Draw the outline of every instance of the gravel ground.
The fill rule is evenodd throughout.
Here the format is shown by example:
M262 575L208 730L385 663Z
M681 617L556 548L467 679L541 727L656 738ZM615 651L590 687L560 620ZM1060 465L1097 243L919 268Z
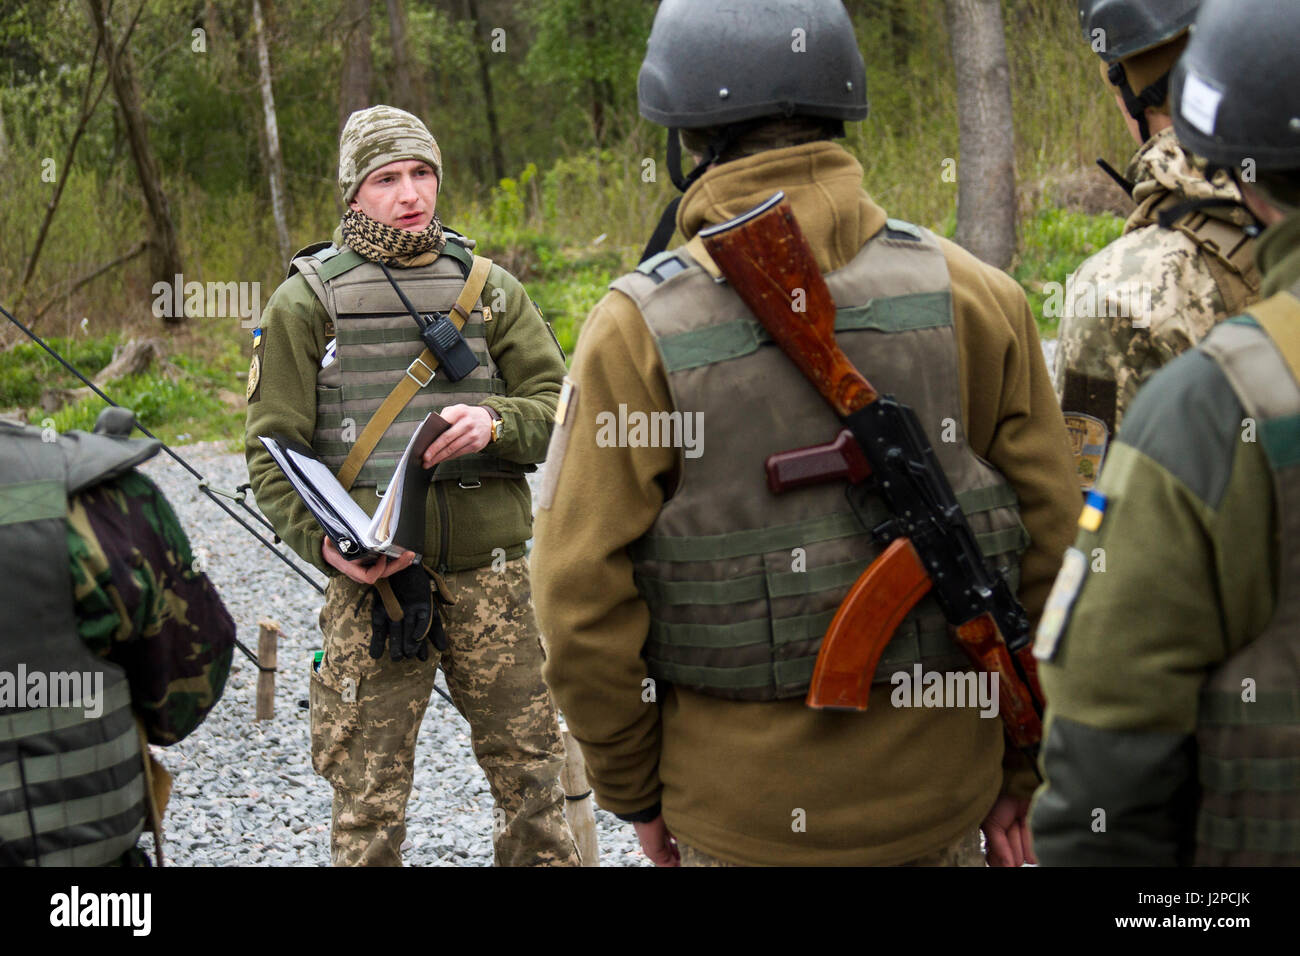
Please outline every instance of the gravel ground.
M162 453L142 468L166 493L237 625L239 640L256 652L259 619L271 618L281 625L274 719L253 722L257 670L237 649L223 698L201 726L182 742L153 752L176 779L167 813L164 850L170 866L328 866L331 789L310 765L308 711L298 703L307 700L310 660L322 642L317 620L322 597L197 490L195 478ZM471 750L466 721L442 698L434 694L418 740L414 789L407 810L409 846L403 856L409 865L491 865L492 797ZM243 458L211 443L179 447L177 451L217 488L231 490L248 479ZM596 812L601 865L648 866L630 827L598 808ZM146 834L142 843L152 852L152 837ZM323 585L323 575L308 570Z
M154 752L176 779L166 818L165 850L170 866L328 866L331 787L311 770L308 715L306 707L311 656L322 644L317 620L321 596L198 491L194 478L163 453L142 469L165 491L238 627L239 640L256 651L259 619L271 618L281 625L274 719L253 722L257 672L251 661L237 650L223 698L201 726L183 742ZM465 720L438 695L433 696L417 745L415 781L407 812L409 845L404 855L408 865L491 865L492 798L472 753ZM210 442L177 449L216 488L231 490L248 479L243 457ZM649 866L630 827L597 807L596 814L601 865ZM1057 342L1049 340L1042 345L1050 369ZM152 837L146 833L142 843L152 852ZM314 578L323 584L324 576L309 568Z

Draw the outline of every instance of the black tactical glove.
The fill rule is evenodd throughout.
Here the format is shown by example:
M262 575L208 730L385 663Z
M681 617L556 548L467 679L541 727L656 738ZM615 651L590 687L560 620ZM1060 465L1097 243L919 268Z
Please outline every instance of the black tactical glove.
M385 641L388 645L393 662L415 657L426 662L429 651L427 638L431 636L440 649L446 647L446 639L439 616L433 607L430 576L417 564L380 580L390 586L402 616L396 620L390 616L377 586L372 609L372 623L373 631L369 651L371 658L378 659L383 656Z

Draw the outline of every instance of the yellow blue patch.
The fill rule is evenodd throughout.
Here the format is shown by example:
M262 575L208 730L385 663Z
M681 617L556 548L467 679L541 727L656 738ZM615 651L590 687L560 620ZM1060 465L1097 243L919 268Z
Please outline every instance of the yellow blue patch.
M1089 532L1098 532L1106 511L1108 501L1105 495L1095 491L1090 491L1086 494L1084 507L1078 519L1078 526L1082 529Z

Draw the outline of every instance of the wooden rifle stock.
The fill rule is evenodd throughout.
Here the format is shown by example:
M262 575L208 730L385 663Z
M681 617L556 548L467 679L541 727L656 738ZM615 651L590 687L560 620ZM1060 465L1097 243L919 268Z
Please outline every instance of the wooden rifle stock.
M822 644L807 705L865 708L867 692L887 637L926 591L933 590L965 653L978 667L999 675L1000 712L1012 743L1032 753L1041 737L1042 700L1030 654L1027 619L1002 579L989 570L912 409L876 392L834 340L835 304L810 248L781 192L738 218L699 232L706 250L730 285L778 345L843 420L894 516L893 544L861 576L838 611ZM769 484L775 492L824 479L808 468L792 477L787 459L785 473L777 455L778 482L773 483L773 460L768 460ZM995 612L1012 626L1017 638L1013 646L1004 637ZM824 449L803 449L805 459L827 460ZM936 579L928 568L943 570Z
M781 192L742 217L699 232L709 254L732 287L794 363L843 418L877 399L877 392L844 355L834 338L835 305L810 247Z

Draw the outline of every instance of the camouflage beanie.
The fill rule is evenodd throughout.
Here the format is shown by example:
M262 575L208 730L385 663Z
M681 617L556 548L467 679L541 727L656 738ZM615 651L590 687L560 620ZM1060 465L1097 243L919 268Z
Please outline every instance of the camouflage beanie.
M355 198L356 193L368 175L387 164L401 160L419 160L429 164L437 176L440 190L443 174L439 147L426 126L418 117L395 107L379 105L354 112L349 116L340 137L338 184L345 205Z

